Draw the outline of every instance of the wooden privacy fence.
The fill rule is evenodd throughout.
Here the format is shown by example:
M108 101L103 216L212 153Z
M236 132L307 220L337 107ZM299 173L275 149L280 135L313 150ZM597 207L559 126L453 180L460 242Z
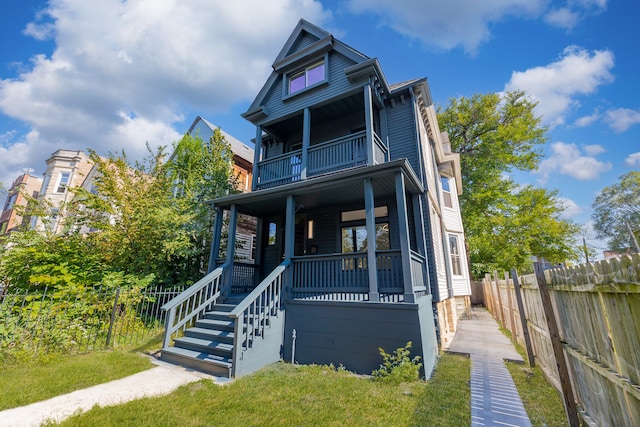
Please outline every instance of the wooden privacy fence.
M615 260L603 261L566 268L556 268L533 275L517 277L514 270L500 279L497 273L483 280L484 304L501 325L512 332L512 339L527 349L529 360L540 366L549 380L567 397L564 389L568 387L584 424L598 426L640 426L640 255L634 255ZM544 297L547 290L552 308L545 313ZM554 335L561 351L559 358L553 348ZM557 332L546 320L555 317ZM563 370L566 365L568 380L563 384ZM523 303L518 308L518 297Z

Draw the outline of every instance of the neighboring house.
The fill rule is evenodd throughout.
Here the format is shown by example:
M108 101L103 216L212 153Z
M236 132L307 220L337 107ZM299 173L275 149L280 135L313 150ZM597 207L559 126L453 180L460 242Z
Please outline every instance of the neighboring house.
M26 226L31 218L24 218L18 214L16 207L26 206L27 202L25 195L37 198L42 185L42 179L33 176L28 173L25 173L16 178L8 191L8 194L0 215L0 235L7 234L18 229L22 225L24 220Z
M94 165L86 153L82 151L60 149L55 152L46 160L47 168L45 172L39 198L48 201L51 206L51 214L46 218L32 217L31 227L37 230L48 229L54 233L62 232L62 226L65 213L65 205L70 202L73 196L68 189L81 186Z
M238 191L247 192L251 190L252 166L254 154L254 150L247 145L218 127L214 125L202 117L198 116L194 121L187 133L198 136L205 141L209 141L212 136L215 129L219 129L226 141L230 146L233 153L233 167L234 173L238 180L239 186Z
M219 129L226 141L230 146L233 153L233 172L237 180L238 186L237 190L244 192L251 192L254 149L203 118L198 116L190 127L187 133L192 135L199 136L204 141L209 141L216 129ZM240 215L238 219L238 228L236 234L235 259L253 263L255 254L256 224L255 218L244 215Z
M243 117L256 126L255 151L252 179L252 192L226 196L213 201L216 215L212 253L217 255L223 235L222 217L229 214L228 237L235 240L239 213L257 218L256 264L250 269L234 260L234 247L227 247L225 263L164 308L168 311L168 326L161 358L221 375L240 376L283 358L303 363L330 363L368 374L381 363L380 346L389 353L411 341L413 354L421 356L425 375L430 376L438 356L438 340L446 346L463 309L469 305L470 285L457 195L462 191L459 156L451 152L446 137L440 131L426 78L389 86L377 59L367 57L316 26L301 20L276 58L271 75ZM256 285L250 294L239 294L237 283L248 279ZM195 321L182 337L171 335Z

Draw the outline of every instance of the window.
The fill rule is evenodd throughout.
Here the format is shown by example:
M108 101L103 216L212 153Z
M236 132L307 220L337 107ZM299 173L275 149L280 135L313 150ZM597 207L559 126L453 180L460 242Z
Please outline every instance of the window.
M363 209L359 210L347 211L341 213L341 221L344 222L359 220L366 220L366 211ZM374 207L374 216L377 218L384 217L388 217L388 207L386 206Z
M461 262L460 252L458 242L458 237L450 235L449 238L450 254L452 270L453 275L457 275L458 276L462 275Z
M277 224L275 223L269 223L268 234L268 240L267 244L270 246L275 245L276 243L277 228Z
M350 253L363 252L367 251L368 245L366 226L362 225L354 225L354 226L341 227L342 253ZM380 223L376 225L376 233L375 250L390 250L389 227L389 223ZM343 259L343 268L347 270L352 270L356 268L366 268L366 258Z
M61 172L56 190L56 192L61 193L63 193L66 189L69 182L70 174L69 172Z
M454 207L453 206L452 201L452 197L450 189L450 182L449 178L445 176L441 176L442 190L444 206L450 208Z
M326 79L325 74L325 61L323 60L307 67L288 76L288 94L293 94L323 81Z
M12 209L15 203L17 196L17 194L15 193L8 198L5 209L3 210L8 210Z
M308 226L307 233L307 238L310 239L314 239L314 222L313 220L309 220L307 226Z

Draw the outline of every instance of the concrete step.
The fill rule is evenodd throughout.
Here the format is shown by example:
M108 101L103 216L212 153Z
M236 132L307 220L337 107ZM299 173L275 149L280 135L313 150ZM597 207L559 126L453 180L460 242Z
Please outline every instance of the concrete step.
M232 365L232 362L230 358L205 353L183 348L171 347L162 350L160 359L166 362L218 376L229 378Z

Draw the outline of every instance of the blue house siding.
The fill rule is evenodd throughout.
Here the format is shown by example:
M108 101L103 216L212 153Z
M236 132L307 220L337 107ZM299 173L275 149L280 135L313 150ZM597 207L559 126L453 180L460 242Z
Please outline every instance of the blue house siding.
M378 349L382 348L388 353L406 345L408 341L412 341L412 356L420 356L424 364L423 374L427 377L431 375L437 356L437 348L431 301L431 297L423 297L418 304L367 303L349 303L312 301L288 301L286 310L283 360L291 361L293 342L292 338L293 330L296 329L295 354L295 361L299 363L308 363L344 365L346 369L360 373L367 374L378 368L382 360Z
M322 103L330 100L334 98L339 98L358 90L359 85L354 85L349 82L344 72L345 68L355 64L353 61L338 53L333 51L329 53L329 82L325 85L321 85L308 91L303 92L284 101L283 100L283 82L285 78L279 78L265 98L263 104L267 117L257 124L269 123L294 114L299 114L304 108Z
M320 39L304 31L301 35L292 46L292 47L287 54L290 54L303 49L311 45Z
M419 153L416 138L415 117L412 103L406 98L403 104L399 99L395 102L395 106L388 106L386 110L388 127L390 159L394 160L403 158L407 158L415 172L419 177L420 165Z

